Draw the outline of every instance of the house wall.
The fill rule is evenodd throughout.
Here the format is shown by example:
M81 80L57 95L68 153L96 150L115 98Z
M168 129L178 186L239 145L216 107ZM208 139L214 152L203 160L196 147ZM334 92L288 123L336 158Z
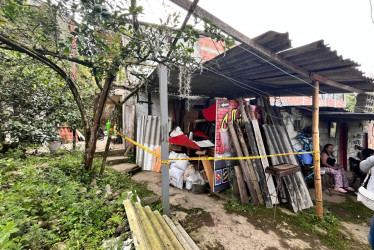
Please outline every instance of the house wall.
M368 135L368 148L374 149L374 122L368 122L366 128Z
M367 121L355 120L349 120L345 121L348 131L347 154L347 158L352 157L357 157L357 153L361 151L356 147L358 146L362 147L363 143L364 133L369 133L369 148L370 146L370 138L374 138L368 128L371 129L374 124ZM295 149L298 150L302 149L302 143L296 137L300 134L300 130L295 130L294 125L294 120L300 120L300 128L312 127L312 121L311 117L307 117L302 115L297 108L292 108L290 109L282 109L281 112L287 130L291 139L292 144ZM340 124L343 123L338 121L337 127L336 136L335 138L330 138L329 133L329 121L320 121L319 125L320 141L320 150L326 144L334 144L334 151L333 153L338 160L339 158L340 149L339 146L339 142ZM373 144L374 140L371 140Z
M270 102L272 103L276 101L277 102L281 104L281 106L293 106L297 105L304 106L311 106L312 104L312 97L306 96L289 96L287 97L270 97ZM344 94L321 94L320 97L320 107L329 107L344 108L346 107L346 103L344 98Z

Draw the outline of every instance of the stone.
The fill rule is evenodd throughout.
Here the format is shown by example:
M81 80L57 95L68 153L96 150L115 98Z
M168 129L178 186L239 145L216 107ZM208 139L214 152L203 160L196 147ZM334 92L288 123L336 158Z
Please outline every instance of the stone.
M57 244L56 248L59 249L66 249L67 248L67 244L63 242L61 242Z
M148 205L156 202L160 200L160 196L148 196L150 197L145 197L140 200L146 205Z
M97 184L96 179L94 179L90 184L91 187L95 187Z
M127 223L125 222L121 223L115 230L115 235L119 236L120 235L125 232L129 231L130 229Z
M176 217L178 221L184 221L186 218L188 214L184 212L180 211L178 211L177 213L176 211L175 217Z
M132 248L132 244L133 240L130 238L129 238L124 241L120 235L119 237L110 239L104 241L102 247L104 248L102 249L119 250L131 250Z
M16 177L20 177L24 175L24 173L19 171L9 171L5 173L7 174L5 175L11 175Z
M101 190L97 190L96 193L96 195L99 195L103 192Z

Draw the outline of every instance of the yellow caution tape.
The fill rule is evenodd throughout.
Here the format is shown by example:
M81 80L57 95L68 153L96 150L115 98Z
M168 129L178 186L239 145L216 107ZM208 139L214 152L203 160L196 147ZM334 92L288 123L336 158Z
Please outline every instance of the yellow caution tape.
M142 149L158 158L161 158L161 156L155 152L145 147L129 138L117 131L114 131L114 132L128 141L132 143ZM111 132L113 132L113 129L110 129Z
M270 157L285 156L289 155L310 154L318 154L321 152L317 151L311 151L307 152L296 152L286 153L267 155L252 156L236 157L199 157L179 158L173 158L166 160L160 162L163 164L169 164L171 160L172 161L183 160L191 161L202 160L237 160L256 159ZM150 153L156 157L161 158L161 156L149 149L136 142L122 134L117 131L114 132L116 133L125 139L130 142L149 153ZM113 131L112 128L111 131Z

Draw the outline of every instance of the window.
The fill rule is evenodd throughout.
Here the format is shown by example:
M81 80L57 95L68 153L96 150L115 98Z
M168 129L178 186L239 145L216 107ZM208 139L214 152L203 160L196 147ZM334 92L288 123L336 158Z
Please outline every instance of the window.
M330 138L334 138L336 137L337 123L338 122L329 122L329 136Z

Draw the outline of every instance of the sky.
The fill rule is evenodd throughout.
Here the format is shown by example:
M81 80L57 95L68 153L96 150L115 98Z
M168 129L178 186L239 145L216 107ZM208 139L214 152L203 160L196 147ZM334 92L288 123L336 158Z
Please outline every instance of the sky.
M200 0L198 5L239 31L252 38L271 30L278 32L288 32L289 36L292 41L292 47L298 47L318 40L322 40L345 59L349 58L361 65L360 70L364 72L367 76L374 78L374 24L371 17L370 0L315 0L311 1L301 0ZM142 19L146 21L155 22L160 17L164 17L165 13L176 12L181 12L181 19L182 21L187 13L171 2L166 0L141 0L139 4L145 8L145 15Z

